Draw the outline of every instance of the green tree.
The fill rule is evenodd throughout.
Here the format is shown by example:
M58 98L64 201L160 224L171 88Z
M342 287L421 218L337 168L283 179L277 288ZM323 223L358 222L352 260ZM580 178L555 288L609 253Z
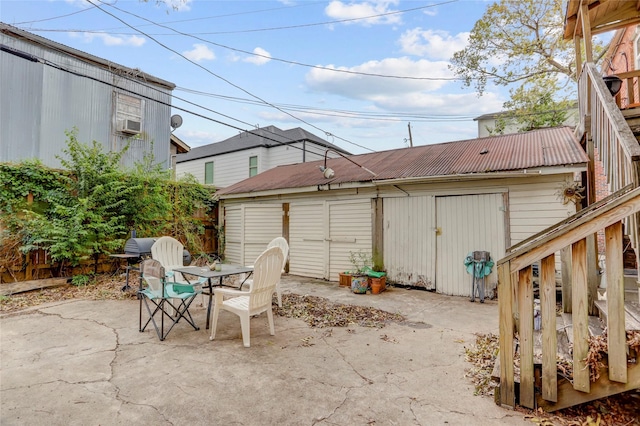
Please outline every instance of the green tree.
M489 5L481 19L476 22L470 34L468 47L453 54L450 67L463 80L466 87L474 87L480 97L485 92L489 81L496 85L510 87L510 100L502 106L510 112L501 119L515 119L522 130L561 124L565 117L563 113L576 97L574 83L576 78L574 42L563 39L563 0L501 0ZM598 55L604 53L604 46L596 41L594 49ZM501 123L498 123L496 130L500 131Z

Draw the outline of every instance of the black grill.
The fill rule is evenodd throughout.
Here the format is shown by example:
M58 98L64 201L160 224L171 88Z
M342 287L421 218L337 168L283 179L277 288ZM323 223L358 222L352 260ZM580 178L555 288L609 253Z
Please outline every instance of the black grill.
M139 257L150 256L151 254L151 248L157 239L158 238L130 238L125 242L124 250L125 254L135 255Z

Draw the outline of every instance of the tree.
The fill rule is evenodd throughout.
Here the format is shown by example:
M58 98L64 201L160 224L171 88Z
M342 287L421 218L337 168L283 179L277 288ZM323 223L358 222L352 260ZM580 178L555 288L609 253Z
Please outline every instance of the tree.
M557 125L563 122L567 108L575 98L575 86L571 83L577 81L574 43L563 39L563 0L501 0L490 5L481 19L477 21L470 33L468 47L455 53L451 60L450 68L463 80L466 87L474 87L482 97L490 80L497 85L509 87L511 99L503 105L508 112L504 119L514 119L520 124L520 130L528 130L540 127ZM596 42L594 48L596 55L604 53L604 44Z

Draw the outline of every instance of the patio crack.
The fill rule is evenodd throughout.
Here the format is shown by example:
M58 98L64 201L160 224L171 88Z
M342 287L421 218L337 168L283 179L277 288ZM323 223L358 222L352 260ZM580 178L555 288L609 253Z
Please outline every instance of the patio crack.
M37 311L43 315L57 317L63 320L66 320L92 323L105 328L111 332L115 338L114 347L111 349L106 349L95 353L104 352L112 352L113 354L109 363L109 372L106 378L97 380L89 380L74 382L70 382L62 380L56 380L56 381L74 385L75 384L79 385L91 383L107 383L113 388L115 401L119 401L121 408L123 404L133 404L130 402L120 397L121 389L113 381L116 363L120 349L120 343L119 334L116 328L110 326L103 322L89 318L77 318L67 317L57 313L52 313L39 310ZM158 410L154 407L156 411Z
M352 370L356 374L363 380L365 381L365 383L370 385L374 383L374 381L360 373L356 367L352 363L348 361L343 353L338 349L327 341L326 335L321 335L321 339L325 344L336 352L341 358Z

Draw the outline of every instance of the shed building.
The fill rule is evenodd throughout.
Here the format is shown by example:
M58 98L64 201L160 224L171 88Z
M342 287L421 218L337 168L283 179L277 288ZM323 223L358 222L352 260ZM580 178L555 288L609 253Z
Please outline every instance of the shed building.
M471 251L489 251L493 260L502 258L509 247L575 213L577 205L565 196L565 190L576 186L576 174L586 170L588 159L568 126L522 133L414 147L277 167L224 189L218 192L225 235L225 258L232 263L251 264L272 238L283 235L290 244L289 274L337 281L340 272L352 269L349 259L350 252L363 251L381 259L389 282L420 287L450 295L471 295L471 283L463 262ZM486 281L490 296L496 285L497 278L494 270ZM320 166L332 169L336 175L327 179Z

